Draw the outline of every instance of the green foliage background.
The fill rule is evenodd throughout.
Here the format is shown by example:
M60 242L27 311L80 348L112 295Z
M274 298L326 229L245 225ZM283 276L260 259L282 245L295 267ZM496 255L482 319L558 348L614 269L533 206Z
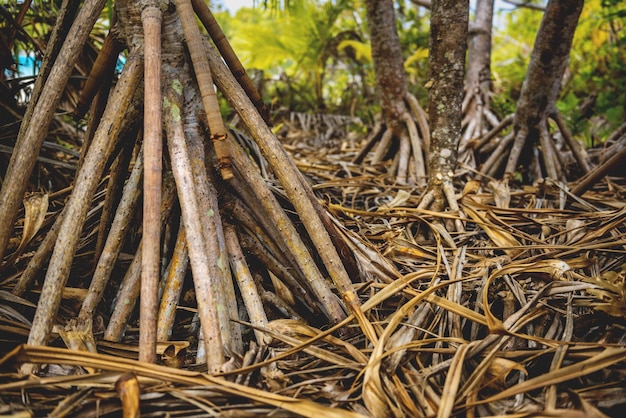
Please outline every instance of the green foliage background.
M215 8L217 18L243 63L264 90L263 94L274 110L281 109L303 112L326 112L357 115L365 122L372 122L374 115L379 111L363 0L258 0L255 8L244 8L231 15L222 8ZM576 33L568 70L565 75L558 107L568 121L573 132L590 146L602 141L626 119L626 3L622 0L586 0ZM496 2L502 10L495 10L492 48L493 109L500 118L514 112L542 13L528 8L515 8L502 2ZM410 89L424 106L427 100L427 91L424 87L427 75L429 11L406 0L396 1L397 22ZM16 63L19 53L40 58L58 11L58 3L35 0L11 51ZM109 28L113 1L109 0L84 52L83 68L87 71ZM11 15L15 16L22 2L16 0L8 0L0 4ZM8 32L9 22L2 18L0 28ZM19 73L9 74L9 78L21 77Z
M276 6L259 4L254 8L239 9L234 16L222 11L217 17L247 69L262 69L266 88L264 95L275 107L284 107L294 111L325 111L355 114L367 120L378 111L363 1L342 1L302 0ZM577 29L568 69L563 80L561 95L557 106L567 119L573 132L590 146L602 140L625 120L626 98L626 2L615 0L587 0ZM501 118L514 111L542 15L538 10L506 7L495 12L492 51L492 77L494 81L493 108ZM403 49L410 89L424 105L427 99L427 91L423 86L426 80L429 14L427 10L402 1L397 3L398 29Z

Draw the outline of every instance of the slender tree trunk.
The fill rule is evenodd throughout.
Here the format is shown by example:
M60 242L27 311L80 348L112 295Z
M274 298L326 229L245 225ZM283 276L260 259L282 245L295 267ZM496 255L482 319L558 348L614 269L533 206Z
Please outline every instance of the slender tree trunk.
M457 159L457 147L461 134L464 69L469 15L469 2L465 0L460 2L453 0L438 0L432 1L429 58L429 80L432 84L429 93L429 112L432 143L429 162L429 187L433 190L443 190L444 183L451 184ZM437 201L438 197L436 192L435 197L435 206L441 205ZM444 197L439 193L439 199Z
M383 118L387 129L383 134L372 160L374 164L384 159L393 140L399 141L399 149L397 153L397 162L392 165L388 175L394 174L398 183L404 184L411 181L423 187L426 183L426 173L423 154L427 153L428 143L428 130L424 125L423 111L416 100L408 91L401 46L396 28L396 20L394 10L394 2L390 0L367 0L366 8L376 83L380 94ZM413 176L409 174L411 156L413 160ZM372 134L372 141L379 137L379 131ZM359 153L357 160L362 158L363 153Z
M509 174L516 171L522 150L529 139L535 141L539 138L539 124L555 111L555 105L560 89L560 85L563 74L567 66L573 38L584 0L549 0L538 32L518 104L514 124L516 137L504 172Z
M401 46L396 28L396 21L393 0L366 0L366 5L368 24L371 42L372 56L377 86L380 92L383 117L391 130L397 133L401 127L401 115L407 111L404 99L408 91L405 71L404 70Z
M491 38L494 0L478 0L474 19L469 28L468 37L468 61L466 79L466 89L468 93L474 92L478 87L479 91L489 92L491 89L490 69L491 49ZM489 100L485 96L484 101Z
M500 124L497 118L490 110L491 76L490 61L494 0L477 0L474 20L469 24L468 41L468 57L467 72L465 84L465 96L463 104L463 135L459 144L458 159L469 167L476 167L475 157L473 150L477 139L482 137L490 128Z

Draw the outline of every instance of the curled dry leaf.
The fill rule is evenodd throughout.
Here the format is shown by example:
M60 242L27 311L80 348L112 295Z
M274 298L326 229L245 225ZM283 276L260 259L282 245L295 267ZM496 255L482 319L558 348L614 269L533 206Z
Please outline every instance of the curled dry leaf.
M497 357L490 362L484 377L484 382L490 387L498 390L502 390L508 386L506 382L510 374L514 369L527 376L527 370L520 364L514 361L505 358Z
M25 197L23 202L25 210L25 215L22 236L18 247L14 254L14 258L20 255L42 226L48 209L48 193L34 193Z

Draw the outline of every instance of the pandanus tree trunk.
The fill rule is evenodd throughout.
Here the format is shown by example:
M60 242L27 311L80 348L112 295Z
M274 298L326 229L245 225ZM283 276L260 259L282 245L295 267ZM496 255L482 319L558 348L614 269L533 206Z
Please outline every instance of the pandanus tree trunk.
M441 210L448 205L452 211L458 211L459 207L454 192L453 180L457 162L457 149L461 136L463 89L469 13L469 1L434 0L431 9L431 23L429 49L429 103L428 110L432 141L429 159L429 174L428 191L420 204L420 208L432 207L436 210ZM456 230L463 230L462 222L456 221Z
M393 153L394 162L388 173L402 184L412 183L422 185L426 185L426 172L425 157L429 144L429 132L425 113L415 98L408 91L401 47L396 27L394 4L392 0L367 0L366 6L368 25L377 87L380 95L383 122L375 127L368 140L366 145L356 158L354 162L361 162L378 141L371 163L379 163L385 159L395 140L397 152Z
M465 81L465 97L463 103L463 134L459 146L459 160L474 169L476 165L472 148L476 141L499 123L497 116L490 111L491 83L491 47L494 0L477 0L474 18L469 24L468 43L467 71Z
M261 102L240 70L236 79L231 71L241 66L232 56L226 56L230 70L216 49L200 33L196 20L198 16L222 51L231 51L204 1L176 0L174 6L156 1L119 1L115 3L116 25L109 35L115 40L104 44L129 50L126 64L106 103L95 97L98 87L85 89L77 115L93 102L86 146L71 194L58 218L15 286L14 293L22 294L32 288L36 274L49 261L28 344L45 345L57 320L62 291L70 277L75 254L96 188L112 161L117 158L116 171L128 166L128 147L137 149L131 177L110 175L125 186L108 188L122 191L118 202L104 205L113 208L112 224L99 228L97 260L81 310L69 327L90 334L94 317L124 243L128 241L138 197L141 192L140 180L143 169L143 224L140 244L134 248L135 256L120 284L104 337L113 341L121 338L140 293L140 360L155 361L156 340L171 335L173 308L180 294L188 263L191 269L200 326L199 350L211 373L220 370L227 358L244 350L238 306L244 306L252 323L262 327L267 321L261 302L270 291L254 279L242 256L241 245L253 239L259 260L267 260L266 270L256 271L257 277L270 277L286 285L294 299L304 301L304 308L288 306L287 312L302 309L324 316L333 325L346 319L346 311L353 313L366 336L373 342L378 339L373 327L365 318L343 263L354 263L347 253L341 258L329 234L335 228L308 185L251 100L263 111ZM26 143L13 156L0 202L3 229L8 233L24 191L19 184L33 167L49 116L56 106L59 87L67 81L62 75L76 58L70 53L89 32L103 4L88 0L81 10L42 91L41 107L37 107L25 125L39 124L21 138ZM239 113L271 169L304 226L309 239L302 237L246 151L230 136L221 118L214 83ZM106 80L110 65L95 66L90 79ZM166 230L176 243L174 251L163 250ZM258 329L255 336L260 345L268 341ZM165 288L160 302L157 287L161 280ZM275 303L289 305L288 301L273 296ZM181 221L176 218L175 205L180 207ZM240 227L225 218L243 221ZM325 276L331 277L336 293ZM100 86L100 92L108 92L107 86ZM167 146L161 145L164 132ZM167 268L161 263L168 258Z
M556 109L556 102L560 89L562 77L567 67L573 38L584 1L550 0L547 5L535 42L515 113L514 118L507 118L481 141L477 147L480 152L489 141L508 124L514 123L512 132L500 140L496 147L485 147L490 153L489 158L484 162L481 171L492 177L502 173L502 163L506 162L504 169L505 176L510 177L516 173L527 173L527 180L538 180L548 177L554 180L563 180L567 177L565 163L551 133L548 120L553 118L564 139L564 143L572 152L578 168L584 173L589 172L590 168L585 154L580 145L572 136L563 118Z

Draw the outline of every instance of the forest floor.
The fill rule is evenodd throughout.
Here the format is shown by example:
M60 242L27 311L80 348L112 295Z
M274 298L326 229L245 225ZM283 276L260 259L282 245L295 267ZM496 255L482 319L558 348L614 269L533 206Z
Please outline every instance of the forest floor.
M180 315L172 342L160 346L160 365L137 363L137 324L131 324L122 343L97 340L97 353L64 350L68 337L59 327L49 347L24 347L35 306L10 294L18 269L4 278L0 290L0 337L4 358L0 359L0 416L120 416L123 408L128 411L134 395L140 396L142 416L334 416L490 416L494 415L587 417L620 416L626 401L626 178L608 176L579 198L571 194L567 184L549 181L523 186L501 182L458 179L460 214L417 210L422 190L394 184L385 174L386 165L355 165L350 162L364 139L345 130L345 126L290 120L278 134L332 217L360 267L360 277L354 277L354 288L379 340L368 342L354 320L339 330L319 318L295 314L288 318L276 311L266 331L273 338L271 345L262 348L250 343L245 354L233 356L228 369L216 377L203 373L201 366L190 364L198 330L193 323L193 295L181 302ZM64 297L60 318L73 318L80 307L76 297ZM43 365L39 376L21 376L15 369L25 361ZM465 230L455 232L454 223L461 220ZM601 159L602 149L595 149L591 155ZM77 254L77 266L84 255ZM37 298L34 290L27 299Z

